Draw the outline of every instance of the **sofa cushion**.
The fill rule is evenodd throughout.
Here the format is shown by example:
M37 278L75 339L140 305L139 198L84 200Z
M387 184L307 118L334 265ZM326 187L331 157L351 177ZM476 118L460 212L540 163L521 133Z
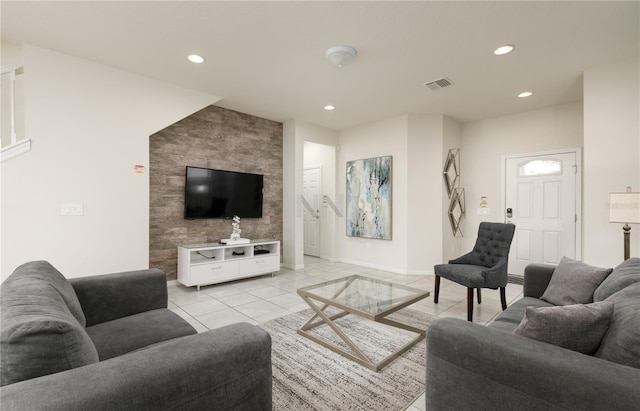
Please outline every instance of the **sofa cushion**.
M510 333L516 329L522 321L527 307L553 307L553 305L538 298L529 297L525 297L510 305L506 310L501 312L492 323L489 324L489 327L499 329Z
M519 335L562 347L586 354L592 354L598 349L603 337L607 331L614 311L614 304L610 301L605 301L585 305L581 304L549 307L527 307L523 320L513 333Z
M593 297L595 301L601 301L606 299L617 292L634 283L640 282L640 258L631 258L618 265L612 272L596 289Z
M475 288L482 288L486 287L486 279L483 273L488 270L488 268L480 265L456 264L441 264L433 266L434 268L436 275L443 277L466 287ZM497 284L496 288L500 286Z
M595 290L612 271L611 268L602 268L594 267L579 261L571 259L567 257L563 257L555 270L547 288L541 298L543 300L556 305L586 304L593 302L593 295Z
M614 303L614 311L612 320L609 329L604 338L595 356L610 361L636 368L640 368L640 283L635 283L612 295L605 301L610 301Z
M54 267L48 261L33 261L24 264L15 269L11 276L8 277L3 284L9 284L18 281L21 283L14 286L21 288L27 287L35 281L39 283L43 282L54 288L61 296L71 312L78 321L82 327L86 327L86 321L85 316L77 296L72 286L66 278Z
M96 348L101 361L143 348L163 341L198 333L190 324L173 312L167 309L157 309L91 326L86 329Z
M23 266L6 279L0 288L1 329L0 336L0 355L2 359L0 368L1 386L98 362L98 355L94 345L85 330L69 307L68 302L70 295L60 291L60 287L65 288L56 271L49 269L48 264L38 264L27 267ZM43 267L43 271L38 273L33 266Z

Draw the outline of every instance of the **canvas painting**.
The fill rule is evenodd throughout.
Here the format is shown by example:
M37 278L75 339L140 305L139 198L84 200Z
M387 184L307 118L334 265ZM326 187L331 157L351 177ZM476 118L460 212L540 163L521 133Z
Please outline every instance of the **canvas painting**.
M392 156L379 157L352 161L347 161L346 172L347 183L346 192L346 230L348 236L378 239L391 240L392 228L392 195L391 188Z

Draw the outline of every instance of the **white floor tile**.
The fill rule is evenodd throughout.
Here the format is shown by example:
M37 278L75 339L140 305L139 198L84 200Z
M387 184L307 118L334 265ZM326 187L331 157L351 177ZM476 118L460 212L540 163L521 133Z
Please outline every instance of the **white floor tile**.
M420 411L425 411L426 409L426 398L424 393L412 404L412 408L413 407Z
M222 310L212 313L198 317L197 320L209 329L213 329L239 322L248 322L254 324L258 323L254 320L231 308Z
M178 306L181 307L188 305L210 300L213 298L203 292L197 292L194 288L191 292L187 293L182 293L178 295L172 296L169 297L169 300Z
M182 308L185 312L194 317L202 315L207 314L229 308L230 307L221 302L215 299L211 299L209 300L200 302L193 304L183 306Z
M270 302L264 300L261 300L239 305L234 308L241 313L251 318L256 319L259 317L263 317L269 314L276 312L280 314L279 316L287 315L291 312L282 307L276 305Z
M270 286L265 287L249 291L249 293L262 299L267 299L285 294L288 292L283 290L282 289Z
M230 307L234 307L236 306L261 300L261 298L247 292L243 292L227 296L219 297L218 300L223 303Z
M267 301L277 305L283 308L289 309L289 307L299 305L304 305L308 307L304 301L299 295L291 293L286 293L281 295L266 299Z
M248 291L264 287L264 286L260 280L261 279L252 279L248 280L241 280L234 284L235 287L243 291Z
M223 285L218 285L206 287L201 289L201 293L202 292L214 298L217 298L241 293L244 291L231 284L221 284Z

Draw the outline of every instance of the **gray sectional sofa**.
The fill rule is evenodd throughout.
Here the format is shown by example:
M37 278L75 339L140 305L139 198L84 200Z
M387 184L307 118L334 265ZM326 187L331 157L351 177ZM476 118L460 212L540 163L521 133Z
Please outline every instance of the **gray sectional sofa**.
M513 333L520 326L528 307L555 307L542 299L557 267L544 265L531 265L526 268L524 280L524 297L507 308L488 327L457 319L446 318L435 321L428 330L426 404L429 411L448 410L640 410L640 259L632 258L617 266L591 294L595 305L613 305L612 315L607 323L602 340L598 339L594 352L588 354ZM591 330L582 328L583 337L573 339L579 343L593 336ZM558 330L551 338L568 331ZM536 313L542 310L530 309Z
M167 308L167 286L165 274L158 270L145 270L81 278L68 280L49 263L37 260L20 266L0 286L1 331L0 340L0 409L5 410L198 410L209 409L232 410L271 410L271 340L269 334L259 328L245 323L237 324L198 334L190 324Z

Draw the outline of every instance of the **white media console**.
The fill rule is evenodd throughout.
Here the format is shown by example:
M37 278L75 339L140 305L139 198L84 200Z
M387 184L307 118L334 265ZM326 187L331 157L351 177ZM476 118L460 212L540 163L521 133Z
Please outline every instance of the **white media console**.
M197 286L199 291L200 286L214 284L271 273L280 270L280 242L276 240L263 239L261 240L253 240L246 244L224 244L214 243L182 245L178 246L178 281L185 286Z

